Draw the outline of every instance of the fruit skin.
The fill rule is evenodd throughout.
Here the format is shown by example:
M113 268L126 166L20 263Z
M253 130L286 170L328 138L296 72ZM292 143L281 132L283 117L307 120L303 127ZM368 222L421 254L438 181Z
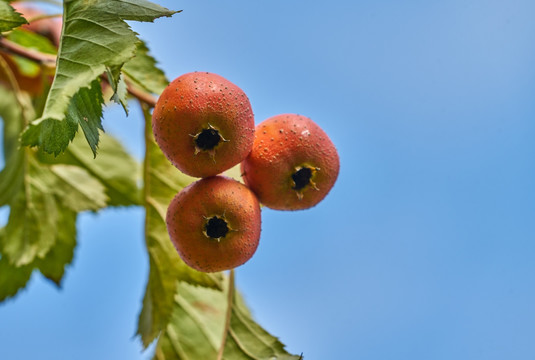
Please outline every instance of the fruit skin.
M241 162L250 151L254 140L254 117L250 103L244 92L238 87L221 76L206 72L193 72L181 76L172 81L159 97L152 116L152 126L156 141L171 163L184 173L196 177L207 177L216 175L228 169ZM211 128L216 129L223 138L213 150L202 150L197 147L195 141L195 136L203 130Z
M231 269L243 264L251 258L255 252L259 242L261 227L261 210L256 196L244 185L232 179L220 175L199 180L186 187L175 196L169 205L166 218L167 228L171 239L180 256L186 264L197 270L205 272L215 272ZM224 218L230 230L220 241L204 234L207 220L215 216Z
M245 184L253 190L262 204L270 208L280 210L298 210L310 208L320 202L328 193L333 186L338 176L340 164L338 154L334 145L326 134L315 122L304 116L293 114L280 114L267 119L256 127L255 141L251 152L241 165L242 172ZM293 187L297 186L291 176L301 167L310 168L311 178L311 183L298 190Z

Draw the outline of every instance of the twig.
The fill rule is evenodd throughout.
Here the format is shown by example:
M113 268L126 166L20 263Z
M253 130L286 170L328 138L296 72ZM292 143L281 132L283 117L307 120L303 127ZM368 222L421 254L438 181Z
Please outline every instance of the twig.
M56 56L50 54L46 54L35 50L26 48L4 38L0 38L0 47L6 50L10 53L15 54L42 64L50 66L54 66L56 62Z
M55 66L57 58L56 56L50 54L46 54L32 49L28 49L4 38L0 38L0 49L4 49L13 54L18 55L47 66ZM144 103L152 107L156 106L157 99L152 95L142 90L135 86L130 82L126 81L128 93Z
M38 15L34 17L30 18L27 18L28 23L30 23L46 19L55 18L61 18L62 16L62 14L57 13L55 14L46 14Z
M135 97L142 102L150 106L150 107L154 107L156 106L157 98L133 85L128 81L125 81L127 86L127 90L131 95Z
M50 4L62 7L62 3L61 1L51 0L17 0L20 2L41 2Z

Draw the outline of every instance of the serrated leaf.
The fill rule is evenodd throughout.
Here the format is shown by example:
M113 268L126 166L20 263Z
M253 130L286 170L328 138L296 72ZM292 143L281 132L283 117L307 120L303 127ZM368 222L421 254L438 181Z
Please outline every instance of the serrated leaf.
M37 259L29 264L21 266L16 266L10 263L6 256L0 256L0 302L17 294L19 290L25 287L32 274L33 270L37 267L45 277L49 279L59 286L64 274L65 268L72 260L74 252L76 227L75 229L76 217L76 213L63 208L59 213L59 218L55 244L43 259ZM0 243L5 242L5 227L0 230Z
M29 49L33 49L43 53L52 54L56 54L57 50L55 46L48 38L44 36L29 30L20 28L12 31L5 37L10 40L10 41Z
M50 164L59 164L74 165L82 168L103 185L108 199L107 206L121 206L138 205L141 203L140 196L140 190L138 184L141 177L139 164L125 149L118 140L111 136L106 134L102 134L103 140L99 148L99 157L93 158L86 150L86 145L82 136L78 134L73 141L65 153L55 158L43 153L39 153L39 157L40 161Z
M74 119L76 123L80 125L87 141L91 148L91 149L95 158L99 141L99 130L103 131L101 120L102 118L102 106L104 102L99 80L94 80L89 88L81 88L71 100L67 112L67 119ZM74 137L74 133L71 139Z
M33 266L28 266L16 267L8 262L7 258L1 257L0 260L0 302L12 297L16 295L19 291L25 287L30 278L33 271Z
M249 360L253 359L258 360L268 359L287 360L298 360L302 358L301 356L291 355L284 349L284 345L275 337L270 334L257 323L253 319L242 298L236 292L233 298L233 303L230 324L227 334L225 344L223 355L223 359L230 360Z
M35 113L32 103L32 99L28 94L23 92L16 94L13 89L0 86L0 117L3 119L4 125L3 133L4 137L4 157L19 148L19 139L20 133L23 127L23 121L30 120L35 117Z
M22 136L22 144L32 146L39 146L45 151L57 155L65 150L72 139L77 128L77 121L66 114L71 98L81 89L86 88L108 68L113 69L121 66L134 56L138 40L135 34L124 20L150 21L163 16L171 16L174 12L145 0L65 0L64 5L64 25L54 81L48 95L42 116L31 123ZM91 127L92 133L86 136L92 145L93 153L98 142L92 142L96 127ZM99 123L100 119L88 118L87 123L92 124ZM84 133L89 129L83 127Z
M166 209L169 203L178 191L194 180L193 178L186 176L173 167L165 157L154 141L151 129L151 116L145 109L145 132L146 152L144 168L144 194L146 214L145 233L147 248L149 254L150 270L142 310L139 317L137 334L141 336L142 342L147 347L166 326L173 310L177 279L194 285L221 289L221 274L208 274L199 272L188 267L179 257L169 238L165 222Z
M151 93L160 94L165 88L169 82L162 70L157 67L157 62L149 53L149 49L143 41L140 41L137 47L135 56L123 66L123 71L128 77L132 81L138 86Z
M25 266L17 267L9 263L8 259L0 255L0 302L12 297L16 295L19 291L25 287L30 278L33 271L33 266ZM5 234L5 227L0 229L0 244L4 242Z
M23 152L16 151L8 154L5 166L0 173L0 206L6 205L12 202L17 194L18 191L22 185L24 172Z
M17 194L18 189L22 186L22 182L24 169L23 164L23 153L18 150L18 137L20 132L22 120L22 112L19 104L16 99L14 93L0 86L0 116L3 120L4 125L3 130L3 145L5 162L5 166L0 172L0 206L6 205L12 201Z
M23 123L22 108L28 119L33 115L33 108L26 95L21 94L18 102L13 92L0 87L0 115L4 122L4 154L7 158L5 167L0 174L0 204L10 206L10 215L7 226L2 231L6 234L0 240L0 301L15 294L24 287L32 271L37 268L43 275L59 286L67 265L72 261L74 248L76 243L76 230L75 225L77 212L87 210L97 210L108 205L106 192L111 192L114 202L129 205L139 203L138 174L139 166L113 138L109 137L102 147L103 156L96 160L88 152L82 135L78 136L75 145L67 152L72 163L60 163L61 157L55 159L48 155L25 148L19 149L17 140Z
M10 6L9 2L5 0L0 0L0 32L8 31L17 27L23 24L27 24L28 23L24 17L19 13L14 10L14 8Z
M64 150L64 140L72 141L80 125L95 157L99 140L99 130L103 130L101 122L103 101L99 80L94 80L89 88L81 88L72 98L67 109L66 118L61 121L53 118L49 121L33 122L22 134L21 141L23 145L35 144L43 142L42 149L46 152L58 155Z
M170 322L158 340L154 359L161 360L201 359L252 360L270 360L274 359L289 360L300 360L300 356L292 355L285 351L284 346L280 341L271 335L253 320L249 311L233 284L233 275L230 276L230 285L223 292L215 291L206 288L196 287L183 283L179 283L172 317ZM229 298L229 291L233 294Z
M125 149L119 141L111 136L104 134L102 143L99 148L99 155L96 159L92 159L87 153L84 146L83 141L75 140L69 149L69 153L80 166L84 167L90 174L98 179L105 187L109 200L108 205L113 206L123 206L136 205L140 204L140 190L138 184L140 177L140 165Z
M72 211L79 212L87 210L95 211L100 209L106 207L108 198L105 192L105 188L96 178L92 176L84 169L77 166L59 164L50 166L50 173L56 176L51 177L51 182L48 186L54 194L63 200L63 204Z
M41 191L32 184L30 184L26 192L20 192L14 204L10 205L10 213L8 222L5 228L5 235L4 240L0 245L1 252L10 262L16 266L28 265L37 258L43 258L55 243L55 235L57 228L58 209L53 195Z
M113 94L110 100L112 100L123 107L124 110L127 116L128 115L127 96L128 96L127 87L121 74L121 67L117 67L113 69L108 68L107 71L108 81L113 90Z
M78 166L39 162L32 150L18 147L18 136L24 122L22 115L23 107L28 118L34 113L31 104L24 94L20 94L18 102L12 92L0 87L0 115L4 122L4 154L7 158L5 166L0 175L0 204L10 206L10 214L7 225L2 231L4 235L0 240L0 267L4 272L0 276L0 301L15 294L20 288L24 287L33 269L38 268L44 276L59 284L64 273L65 266L71 261L75 242L75 227L76 211L95 210L106 206L106 197L103 185L86 171Z
M71 263L74 255L74 250L76 243L76 212L63 208L59 212L58 222L62 226L58 226L55 245L50 250L44 259L37 260L36 265L42 274L58 286L60 286L67 265Z
M154 359L161 360L206 359L216 359L221 342L224 328L226 312L226 293L202 287L194 287L185 283L180 283L174 301L174 308L171 320L158 340Z

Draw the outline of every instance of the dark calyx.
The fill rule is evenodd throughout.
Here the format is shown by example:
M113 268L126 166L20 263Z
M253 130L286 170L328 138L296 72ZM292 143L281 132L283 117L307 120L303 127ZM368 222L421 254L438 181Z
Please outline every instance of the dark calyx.
M206 235L207 235L211 238L217 239L225 237L228 232L229 232L229 228L225 220L216 216L212 216L207 222L205 226Z
M218 145L221 140L221 136L217 130L212 128L204 129L198 134L195 140L196 146L201 150L212 150Z
M293 180L295 184L293 188L295 190L300 190L304 188L312 182L310 182L313 172L312 174L312 169L311 169L307 167L303 167L292 174L292 180Z

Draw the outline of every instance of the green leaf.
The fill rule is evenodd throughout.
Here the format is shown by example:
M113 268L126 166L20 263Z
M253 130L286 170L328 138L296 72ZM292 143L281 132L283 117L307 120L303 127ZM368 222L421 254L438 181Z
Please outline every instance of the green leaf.
M56 55L57 50L53 43L46 37L37 33L22 28L20 29L16 29L10 32L6 37L7 39L24 47L29 49L33 49L43 53L52 54Z
M226 309L226 293L202 287L196 287L180 282L178 288L177 294L174 299L174 308L171 320L162 334L159 338L155 354L155 359L162 360L197 359L216 359L221 342L225 323Z
M31 98L27 93L21 92L17 94L10 88L6 88L0 85L0 116L3 120L4 124L3 134L4 138L4 155L5 157L19 149L19 137L25 121L28 121L35 117L35 114Z
M67 265L71 263L74 255L74 250L76 243L76 212L63 208L59 212L58 224L62 224L58 228L55 245L50 250L44 259L37 260L36 264L38 268L44 276L59 286L63 277Z
M127 96L128 96L127 87L121 74L121 70L118 66L114 69L107 68L108 81L112 88L114 92L110 100L112 100L123 107L124 110L127 116L128 115Z
M91 148L94 157L96 157L97 148L99 141L99 130L103 130L101 121L102 115L102 106L104 102L100 85L100 81L96 80L91 83L91 88L81 88L76 95L72 98L67 111L67 123L72 119L81 126L87 141ZM74 136L74 132L70 139L71 141Z
M63 30L54 81L48 95L42 116L31 123L22 136L22 145L39 146L45 151L57 155L64 151L73 137L80 122L94 153L98 142L98 133L96 124L100 124L100 116L96 117L94 112L89 112L86 123L94 125L84 127L78 118L72 118L70 112L67 113L71 98L82 89L86 88L107 69L119 68L135 54L138 39L125 20L150 21L163 16L172 16L174 12L145 0L66 0L64 3Z
M137 183L139 179L139 166L114 138L107 137L101 149L103 155L97 161L88 153L83 135L76 137L74 145L70 147L66 154L55 159L49 155L26 148L19 148L17 139L25 119L30 119L35 111L24 93L17 98L13 92L0 86L0 114L4 123L4 154L6 158L6 164L0 175L0 204L10 206L10 216L0 238L0 301L16 294L27 282L33 270L37 268L43 275L59 286L67 265L72 261L74 248L76 243L76 217L78 212L88 210L97 210L104 207L109 203L130 205L139 203L139 191ZM112 196L109 200L107 193Z
M72 141L80 125L95 157L99 139L99 129L103 130L101 122L103 100L99 80L94 80L89 88L81 88L72 98L67 109L66 118L62 121L54 119L47 121L32 122L22 135L21 140L24 145L37 144L45 141L42 146L43 151L58 155L65 149L63 145L65 140Z
M17 12L10 6L8 1L2 0L0 3L0 32L8 31L17 27L23 24L27 24L28 23L21 14Z
M103 140L99 148L99 155L96 159L87 152L85 142L81 135L76 136L71 144L65 153L55 158L44 153L39 153L39 157L40 161L50 164L59 164L74 165L82 168L103 185L108 199L107 206L121 206L138 205L141 203L140 196L140 190L138 184L141 176L139 163L128 153L118 140L111 136L106 134L102 134Z
M23 153L18 151L8 153L5 166L0 173L0 206L6 205L12 202L17 194L23 183L24 169Z
M24 170L23 165L23 152L18 150L18 138L22 125L22 113L20 105L17 101L14 93L0 86L0 116L3 120L4 125L3 130L3 146L5 162L5 166L0 173L0 206L6 205L13 200L22 184Z
M36 146L39 145L43 151L57 155L64 151L68 144L74 137L78 129L78 123L72 118L67 117L64 119L55 118L41 119L41 121L32 122L29 126L23 133L21 137L21 141L22 145Z
M79 134L74 138L72 143L66 151L57 157L54 157L43 152L37 153L41 162L52 165L57 164L74 165L83 169L104 186L105 192L108 199L107 206L118 206L141 205L141 197L139 185L141 177L141 168L138 162L131 156L117 139L104 133L102 137L103 140L99 147L99 156L95 159L86 150L86 143L83 137Z
M42 192L34 186L36 184L30 184L27 188L25 192L20 192L14 204L11 205L9 218L5 230L5 235L4 240L0 245L1 253L7 257L10 262L16 266L28 265L37 258L43 258L55 243L55 234L57 229L58 209L54 198L52 194Z
M60 218L58 222L58 231L56 235L56 243L43 259L37 259L30 264L21 266L16 266L10 263L6 256L0 256L0 302L17 294L19 290L25 287L35 267L39 268L42 274L59 286L65 270L66 265L70 263L73 257L75 244L76 222L76 213L63 208L59 213ZM5 242L5 227L0 230L0 243Z
M0 302L8 298L15 296L18 292L20 290L24 288L30 278L33 271L33 267L29 266L15 267L14 265L10 264L6 257L0 256ZM5 228L0 228L0 243L4 243L5 233Z
M79 212L87 210L95 211L100 209L106 207L108 198L105 192L105 187L96 178L92 176L83 168L77 166L59 164L50 166L50 172L54 175L47 187L56 195L63 200L63 205L75 212Z
M157 66L156 60L149 54L149 50L144 42L140 41L138 44L135 57L126 63L123 67L123 71L128 77L132 81L138 86L151 93L160 94L169 83L169 82L163 72Z
M25 287L30 278L33 271L33 266L28 266L16 267L10 264L7 259L2 257L0 260L0 302L12 297L16 295L19 291Z
M104 134L102 143L99 148L99 154L98 158L94 159L89 156L85 150L83 142L76 138L71 147L69 147L69 153L78 165L86 169L89 173L100 181L105 187L107 196L109 197L108 206L123 206L136 205L140 204L140 190L138 184L141 177L139 164L125 149L119 141L111 136Z
M196 287L180 282L175 300L175 306L171 320L160 337L155 352L155 359L160 360L198 359L255 360L269 360L273 359L290 360L300 360L300 356L292 355L285 351L284 345L255 322L239 293L235 290L232 272L229 279L230 285L222 292L200 287Z
M151 115L145 108L145 133L146 153L144 167L144 196L146 213L145 232L147 248L149 254L150 270L142 310L139 317L137 334L141 336L144 345L148 346L166 326L173 311L177 280L181 280L194 285L221 289L221 274L208 274L199 272L187 266L179 257L169 238L165 222L166 208L177 192L195 179L183 174L172 166L155 143L151 129Z
M232 360L270 359L287 360L300 360L300 356L290 354L284 349L284 345L276 338L270 334L254 321L242 298L236 292L233 298L233 305L231 311L230 327L228 330L223 355L223 359Z

